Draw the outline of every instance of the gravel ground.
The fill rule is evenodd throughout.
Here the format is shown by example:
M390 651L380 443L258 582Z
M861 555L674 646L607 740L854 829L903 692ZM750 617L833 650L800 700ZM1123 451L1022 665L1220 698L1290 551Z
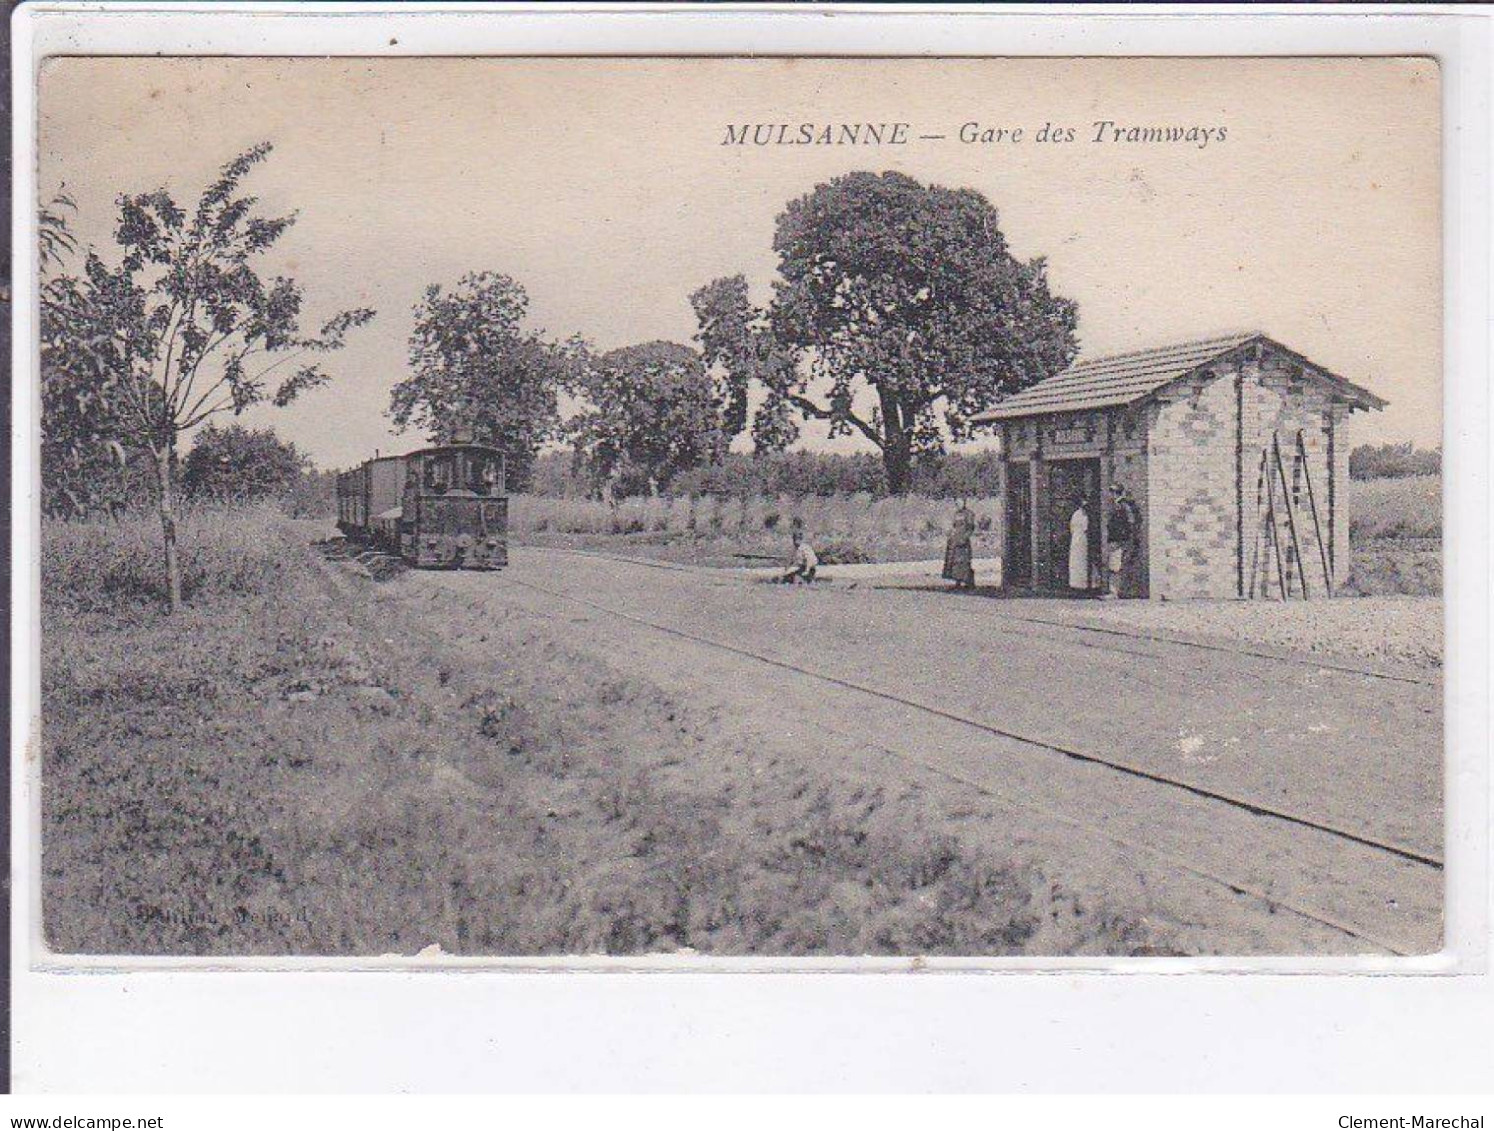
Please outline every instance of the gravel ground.
M914 787L951 808L915 819L930 833L956 830L990 853L1040 861L1052 883L1107 896L1110 905L1159 928L1172 946L1189 953L1335 953L1359 945L1349 938L1308 940L1300 934L1310 923L1278 908L1311 908L1400 950L1435 950L1440 938L1440 876L1433 871L1158 784L1172 780L1427 853L1441 852L1440 693L1429 683L1388 682L1333 668L1075 631L1046 622L1084 615L1099 602L989 599L985 594L833 581L807 588L758 584L732 571L678 570L521 547L501 578L455 573L406 575L390 592L433 626L502 623L531 624L560 645L659 687L729 741L692 754L672 770L691 793L716 778L747 826L773 808L742 807L744 782L762 783L790 764L892 798ZM1055 755L1055 747L1105 759L1158 777L1139 778ZM1186 867L1227 877L1199 887ZM864 921L846 888L847 923ZM960 820L960 804L980 807L980 815ZM1231 895L1230 912L1204 890Z
M1206 635L1317 654L1362 657L1374 660L1441 668L1443 660L1443 604L1440 597L1369 597L1305 602L1085 602L1084 617L1137 628Z
M1444 649L1443 603L1440 595L1380 595L1305 602L1251 601L1124 602L1043 600L1043 610L1120 626L1209 637L1323 655L1441 668ZM923 588L940 575L941 561L895 562L827 566L823 572L827 580L851 582L874 581L885 587ZM976 573L983 586L999 582L1000 558L976 560ZM781 570L749 570L753 575L772 576Z
M908 560L845 564L833 563L821 567L826 580L845 581L860 581L869 580L903 583L913 586L941 580L943 559ZM1001 559L997 557L973 559L972 566L979 580L985 581L1000 577ZM785 566L740 569L742 575L760 578L782 577Z

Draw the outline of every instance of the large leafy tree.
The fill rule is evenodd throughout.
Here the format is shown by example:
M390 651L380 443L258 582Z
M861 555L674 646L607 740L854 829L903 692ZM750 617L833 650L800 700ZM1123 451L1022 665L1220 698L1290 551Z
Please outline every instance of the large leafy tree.
M40 332L42 433L41 452L41 504L45 514L75 518L98 512L116 512L153 493L156 473L148 451L134 439L133 419L100 352L102 335L80 335L79 328L103 323L106 317L90 288L73 276L47 280L41 291Z
M730 439L745 430L748 424L748 394L755 382L770 391L768 399L751 414L751 432L755 452L782 452L799 437L800 431L793 405L788 397L770 392L788 387L796 380L797 352L778 342L765 312L752 305L747 280L741 274L712 281L693 293L690 299L698 324L697 337L705 363L720 376L724 428Z
M419 427L439 441L469 427L478 439L504 450L510 487L522 490L529 484L539 447L560 435L559 393L573 382L582 352L579 342L551 343L538 331L525 326L529 299L523 287L509 276L490 272L468 273L449 293L438 284L430 286L414 311L415 325L409 344L411 375L393 388L390 414L397 428Z
M271 428L249 430L236 422L220 427L210 422L195 435L191 449L183 461L181 483L187 497L225 501L246 502L284 496L290 493L301 477L311 471L311 462L294 444L281 440Z
M286 406L303 391L330 379L317 357L343 347L348 332L373 318L371 309L338 312L311 335L299 327L303 294L297 282L282 275L263 280L255 265L293 225L294 217L269 218L256 214L257 198L240 193L241 181L272 152L265 142L229 161L190 209L181 207L167 189L119 197L115 240L123 254L115 265L90 251L82 276L57 285L51 312L44 311L43 379L71 386L112 415L107 424L116 443L148 453L156 473L158 510L162 526L169 609L176 610L182 599L175 527L177 451L182 436L220 414L236 415L263 401ZM74 444L73 436L58 434L49 438L58 445Z
M781 432L786 413L827 424L830 436L860 434L881 451L889 492L906 491L913 458L971 436L970 416L1065 367L1075 354L1076 305L1049 292L1044 259L1018 260L1008 249L995 208L977 191L928 186L900 173L855 172L832 180L789 204L777 221L774 247L779 259L773 297L765 311L751 306L742 280L719 280L694 296L706 355L733 372L735 382L759 381L766 391L767 433Z
M656 341L609 351L586 366L578 384L588 408L568 422L579 454L592 485L612 484L625 493L644 490L654 494L682 472L721 460L729 438L723 425L723 403L699 353L684 344Z

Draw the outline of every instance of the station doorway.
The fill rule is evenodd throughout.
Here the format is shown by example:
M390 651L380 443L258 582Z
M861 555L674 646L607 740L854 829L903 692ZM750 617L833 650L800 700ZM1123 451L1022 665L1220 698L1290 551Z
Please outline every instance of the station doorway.
M1089 516L1088 535L1088 578L1090 587L1098 587L1100 576L1102 511L1100 462L1098 458L1052 460L1046 464L1043 487L1038 502L1041 546L1044 550L1039 582L1041 588L1057 592L1070 592L1070 520L1081 500Z

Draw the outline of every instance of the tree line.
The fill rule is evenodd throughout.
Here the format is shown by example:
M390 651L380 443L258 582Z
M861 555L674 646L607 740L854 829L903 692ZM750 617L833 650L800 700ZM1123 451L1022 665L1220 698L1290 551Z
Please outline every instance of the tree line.
M972 438L971 417L1005 397L1065 368L1076 353L1077 306L1049 291L1044 259L1018 260L1008 249L995 209L979 192L928 186L902 174L857 172L833 179L787 205L776 221L777 274L767 303L755 303L742 273L709 281L689 296L697 325L694 346L661 340L598 353L577 336L558 343L527 326L528 295L514 278L494 273L470 274L449 291L432 285L416 310L407 378L394 389L393 419L438 434L465 420L507 452L513 487L528 487L536 456L546 443L567 443L573 452L573 471L598 494L621 495L664 491L679 475L721 465L734 438L750 434L754 454L783 453L810 425L821 425L827 437L860 436L878 452L884 490L896 494L910 490L915 464L940 456L948 442ZM562 421L560 394L569 393L583 408Z
M429 285L414 310L406 374L393 388L388 413L395 427L443 439L462 425L506 452L513 489L529 486L540 450L559 443L570 449L571 473L597 495L648 494L725 467L732 440L749 435L756 456L782 454L812 425L829 436L860 435L876 450L885 491L900 494L954 442L972 437L971 416L1066 366L1076 353L1077 306L1049 291L1044 259L1019 260L1009 250L994 207L978 192L927 185L899 173L856 172L835 178L788 204L775 223L777 270L767 302L756 302L742 273L709 281L689 295L698 328L692 345L660 340L599 352L578 335L558 341L530 324L528 295L519 280L495 271L473 271L452 285ZM302 289L292 278L264 276L262 257L291 230L296 217L265 217L242 183L272 152L266 142L232 159L192 205L183 206L165 189L118 196L111 256L89 247L79 270L68 270L79 251L68 227L71 200L60 194L40 212L43 507L51 514L87 515L147 482L161 521L170 607L181 601L174 521L184 468L179 449L190 434L204 450L188 483L215 493L253 483L245 459L284 470L286 455L251 434L226 430L217 423L262 402L282 406L331 378L323 362L375 316L366 307L340 311L311 332L301 328Z
M886 496L886 482L880 454L871 452L841 453L798 449L777 453L729 453L716 463L699 466L672 479L662 493L675 497L704 496L738 499L779 496L802 497ZM909 491L921 497L953 500L987 498L999 494L1003 480L1000 454L992 449L968 452L948 452L916 461L910 474ZM536 461L530 492L542 496L580 498L594 496L592 484L574 473L572 453L562 451L542 452Z

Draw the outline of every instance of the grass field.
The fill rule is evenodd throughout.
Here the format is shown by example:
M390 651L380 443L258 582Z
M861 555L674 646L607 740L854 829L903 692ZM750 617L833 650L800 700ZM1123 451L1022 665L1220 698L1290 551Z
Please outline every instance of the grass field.
M757 557L786 560L789 555L788 527L793 517L801 518L825 564L920 560L941 557L955 503L919 497L878 498L865 493L830 497L682 498L632 498L613 508L599 501L522 495L511 499L511 527L516 540L541 545L611 547L666 559L721 566L746 564ZM1355 564L1347 595L1436 595L1441 593L1441 476L1350 482L1348 502ZM996 499L971 500L977 518L976 557L1001 555L1001 548L995 527Z
M882 498L862 493L844 496L768 497L737 499L670 497L626 499L615 509L599 501L516 495L510 502L511 529L516 538L543 544L607 544L639 546L657 555L707 564L742 564L737 554L762 555L786 559L789 555L789 527L794 518L802 519L822 560L831 563L912 560L940 554L957 503L914 496ZM977 543L995 543L991 525L997 508L993 499L976 499L970 501L978 523Z
M695 718L664 689L569 650L518 614L472 624L462 610L409 609L380 597L396 590L312 554L308 527L257 511L187 515L181 533L191 564L188 608L173 618L160 613L151 521L43 527L43 913L47 940L58 951L133 953L412 953L433 943L452 953L645 953L687 948L716 953L1152 953L1172 947L1164 929L1145 923L1145 907L1119 907L1058 885L1030 855L975 844L918 789L883 790L834 779L796 750L747 752L727 745L713 718ZM702 758L737 775L709 782L678 769Z
M153 515L141 514L117 521L77 522L48 521L43 524L41 544L41 595L47 613L121 613L164 603L165 591L160 524ZM185 601L192 603L271 592L285 577L292 561L287 548L299 539L298 528L269 505L233 512L208 507L189 510L178 521L178 542Z
M1442 535L1442 477L1438 475L1392 479L1354 480L1349 481L1350 536L1356 541L1378 539L1417 539L1440 540Z
M1347 594L1368 596L1389 595L1433 596L1442 594L1442 479L1440 474L1392 479L1349 481L1349 495L1352 566ZM1440 630L1437 643L1440 655Z
M60 951L151 953L410 953L432 943L463 953L642 953L687 948L716 953L1153 953L1177 945L1137 898L1070 891L1028 847L974 840L916 789L878 790L835 779L794 750L767 758L770 773L747 772L751 757L660 687L571 650L517 615L470 625L459 610L411 610L380 598L393 590L316 557L308 546L324 529L264 509L189 512L180 523L187 607L175 618L163 615L158 525L152 517L42 526L44 916L48 941ZM784 554L791 517L800 516L833 562L938 557L952 506L943 501L855 496L816 499L632 500L614 511L595 503L521 497L512 502L520 539L574 539L729 565L742 553ZM1360 638L1369 656L1434 665L1441 661L1439 601L1202 609L1225 620L1194 624L1199 608L1131 603L1103 611L1127 622L1333 652ZM1440 480L1354 482L1355 592L1440 593ZM977 553L992 551L991 500L977 500ZM746 775L706 780L677 768L703 758Z

